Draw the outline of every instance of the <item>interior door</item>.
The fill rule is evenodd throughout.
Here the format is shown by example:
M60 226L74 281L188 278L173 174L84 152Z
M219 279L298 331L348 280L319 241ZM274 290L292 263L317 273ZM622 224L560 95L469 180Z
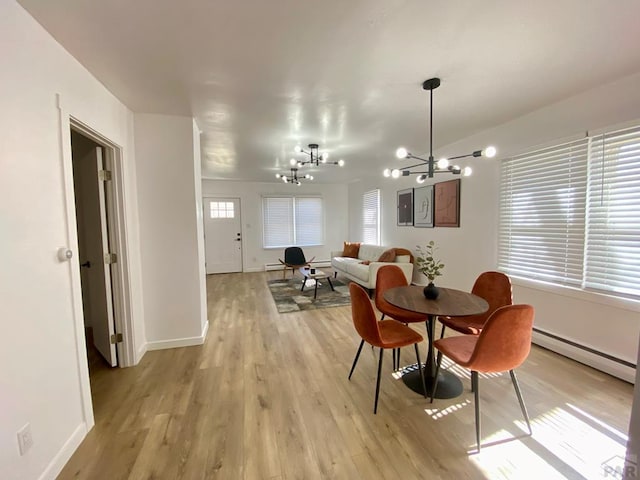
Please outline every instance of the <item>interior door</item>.
M242 272L242 243L240 209L240 200L236 198L213 198L205 197L203 203L203 210L205 241L206 274Z
M85 324L92 326L94 346L111 366L117 366L116 345L110 341L115 332L110 264L106 263L106 256L109 252L109 246L107 226L107 213L104 181L99 178L99 172L104 169L103 162L102 147L93 148L82 158L74 162L74 167L81 170L81 196L77 196L77 212L79 247Z

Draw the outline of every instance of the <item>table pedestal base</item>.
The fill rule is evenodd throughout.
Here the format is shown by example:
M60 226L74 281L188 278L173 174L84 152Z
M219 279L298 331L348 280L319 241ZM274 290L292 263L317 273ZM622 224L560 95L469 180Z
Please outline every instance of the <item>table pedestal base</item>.
M435 398L444 399L454 398L462 394L463 388L461 380L456 376L450 372L441 370L439 374L437 388ZM405 385L417 393L423 396L423 388L420 373L416 365L405 368L406 373L403 373L402 379ZM425 373L425 380L427 388L427 397L430 397L433 386L434 379Z

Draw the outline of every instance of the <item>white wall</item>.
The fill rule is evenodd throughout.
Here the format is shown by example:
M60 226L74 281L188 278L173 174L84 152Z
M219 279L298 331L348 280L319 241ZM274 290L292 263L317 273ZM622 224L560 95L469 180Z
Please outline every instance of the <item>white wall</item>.
M493 143L500 149L497 159L477 158L461 164L473 166L473 176L462 178L461 193L461 228L428 228L396 227L396 191L416 186L415 177L394 180L381 177L349 186L350 219L361 218L361 194L370 188L381 187L383 204L382 244L414 249L417 244L423 245L430 240L436 240L439 255L446 265L443 276L438 278L437 283L459 289L470 289L479 272L497 268L497 247L499 172L499 158L527 150L537 145L583 136L585 132L640 119L640 73L567 99L434 152L436 157L466 153ZM521 303L532 303L536 309L536 327L635 364L638 352L640 302L618 300L600 295L532 284L514 279L514 301ZM633 382L635 374L632 369L536 335L537 342ZM350 224L350 236L356 240L361 232L358 222L353 220ZM454 177L444 174L433 181L443 181Z
M0 277L0 323L6 338L0 350L0 478L13 479L53 478L82 438L93 420L85 417L81 393L89 384L83 346L76 343L76 329L82 322L81 297L72 297L72 283L80 284L77 256L70 262L59 262L55 255L59 246L70 246L77 254L77 238L68 222L73 216L73 192L64 188L72 183L70 147L63 156L63 141L68 141L70 135L61 136L61 123L56 94L65 113L74 116L122 147L125 172L124 189L128 204L126 223L130 249L130 281L134 293L141 289L136 204L135 173L131 131L132 114L56 42L17 4L10 0L0 0L0 57L3 63L0 78L0 199L0 243L2 270ZM18 454L16 431L28 422L31 426L34 446L24 457ZM141 296L131 298L135 318L143 318ZM141 329L136 326L135 342L143 342Z
M202 273L203 258L199 254L202 249L201 206L199 202L200 175L199 164L199 137L193 120L189 117L143 114L135 114L134 119L136 146L137 177L139 194L140 234L141 242L144 247L141 254L144 290L144 300L147 347L153 349L175 346L201 344L204 340L206 320L205 302L203 298L205 277Z
M330 259L330 252L334 250L342 250L343 242L348 239L348 225L347 186L335 184L319 184L309 183L296 186L276 181L272 183L259 183L207 180L203 180L202 185L203 196L213 196L235 198L240 198L243 246L243 271L247 272L256 271L264 271L265 264L278 263L278 259L283 257L283 249L264 249L262 245L262 195L269 194L299 195L320 194L324 200L325 226L325 245L316 247L304 247L305 257L309 259L315 256L317 261Z

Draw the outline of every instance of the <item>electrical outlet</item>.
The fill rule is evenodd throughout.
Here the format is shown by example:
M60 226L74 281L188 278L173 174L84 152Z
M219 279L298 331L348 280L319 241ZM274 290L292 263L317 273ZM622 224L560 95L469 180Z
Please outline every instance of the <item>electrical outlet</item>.
M27 423L17 432L18 443L19 447L20 455L25 455L28 451L33 445L33 440L29 422Z

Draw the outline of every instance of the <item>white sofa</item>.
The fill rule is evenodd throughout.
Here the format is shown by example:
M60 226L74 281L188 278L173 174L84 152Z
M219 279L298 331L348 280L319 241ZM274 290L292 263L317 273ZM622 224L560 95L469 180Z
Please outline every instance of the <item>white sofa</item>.
M344 251L331 251L331 263L336 277L339 275L359 284L366 288L371 292L376 286L376 278L378 270L383 266L392 264L401 268L409 285L412 280L414 267L413 262L413 257L410 251L406 249L365 244L361 244L358 253L358 258L346 257L342 256ZM395 248L396 256L394 262L377 262L382 253L391 248ZM366 261L371 262L368 264L362 263Z

